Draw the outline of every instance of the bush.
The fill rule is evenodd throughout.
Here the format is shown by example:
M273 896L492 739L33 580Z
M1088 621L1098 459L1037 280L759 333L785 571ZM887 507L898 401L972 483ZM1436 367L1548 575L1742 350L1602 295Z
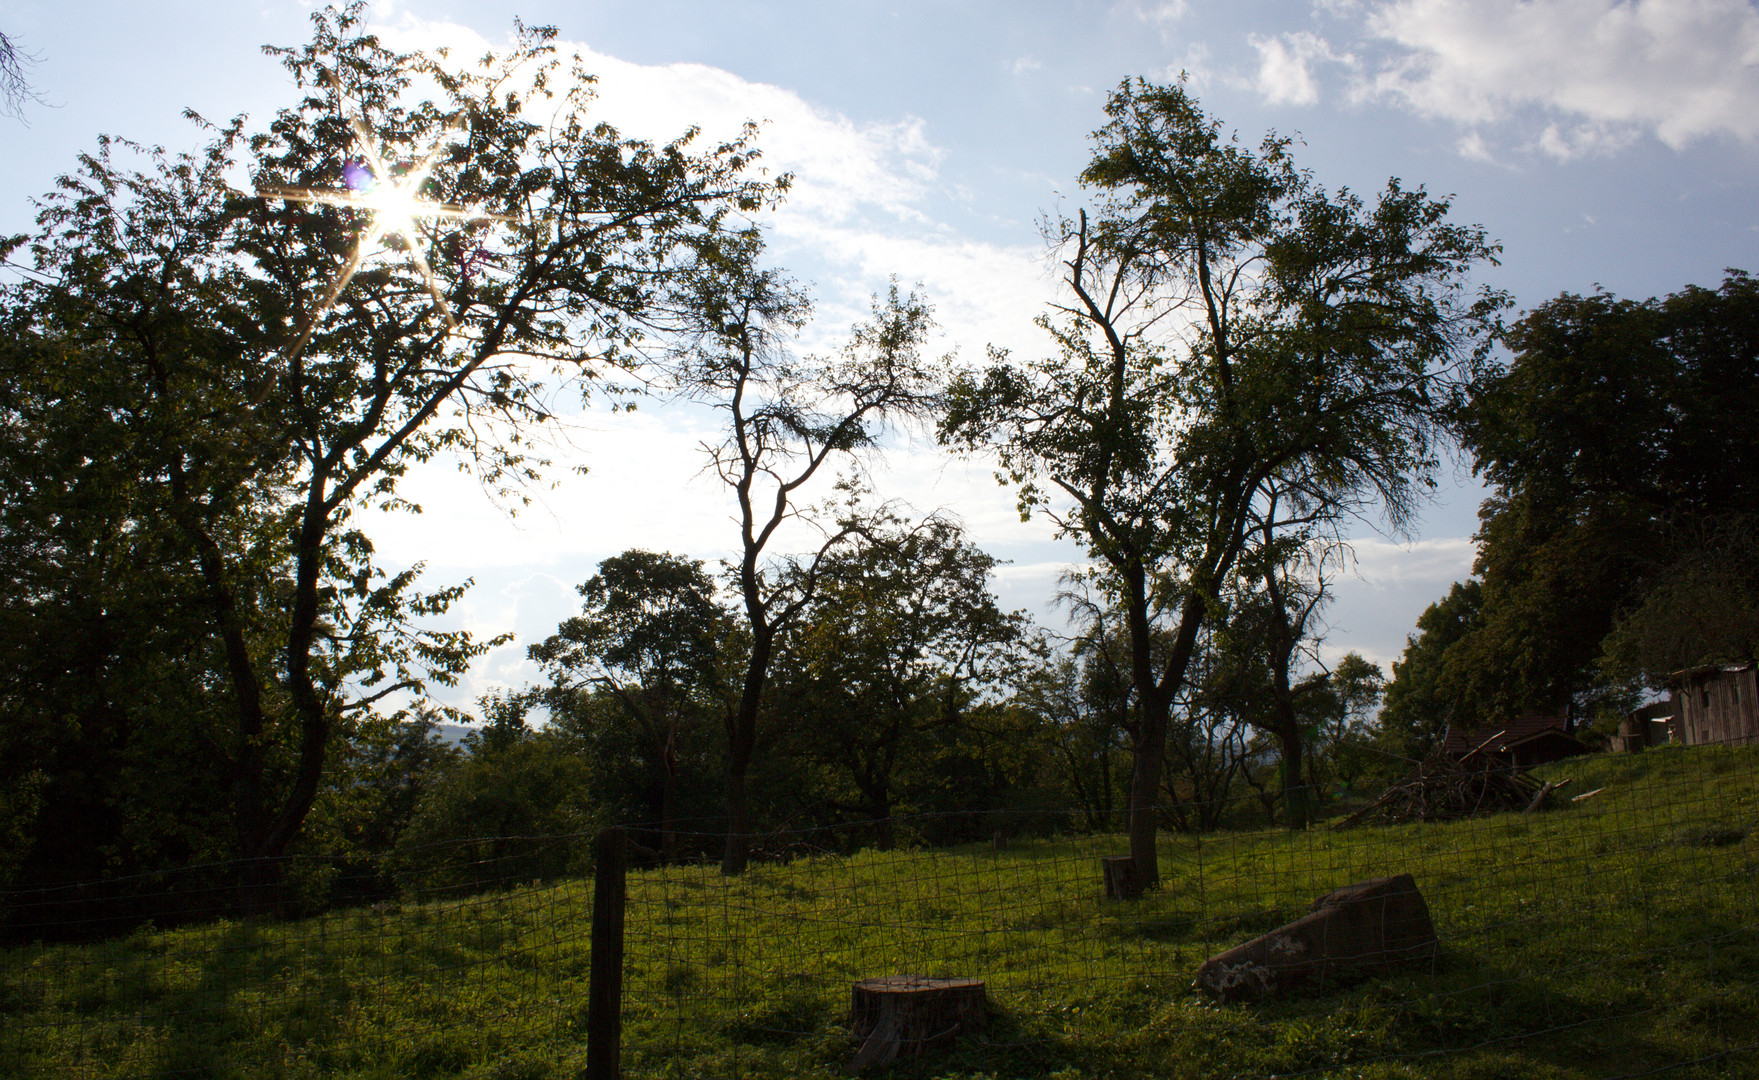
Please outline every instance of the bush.
M539 732L506 745L476 745L474 755L456 765L423 796L410 823L397 840L394 859L397 880L405 890L423 892L438 890L467 891L582 874L590 870L591 837L600 825L590 792L588 765L553 736Z

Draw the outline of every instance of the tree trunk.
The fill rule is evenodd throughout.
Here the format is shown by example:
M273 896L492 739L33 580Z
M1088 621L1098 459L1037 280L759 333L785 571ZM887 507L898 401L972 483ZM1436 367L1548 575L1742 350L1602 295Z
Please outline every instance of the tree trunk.
M320 496L326 482L321 468L311 480L296 550L293 610L285 654L286 682L299 725L298 753L291 786L259 854L279 858L298 833L318 794L325 762L331 725L328 709L312 673L312 650L317 638L321 609L319 590L323 561L323 542L329 526L329 510Z
M1141 710L1131 774L1129 813L1130 852L1139 884L1145 891L1157 888L1159 883L1156 816L1170 722L1172 694L1183 684L1206 611L1205 599L1195 590L1188 591L1181 607L1180 625L1165 665L1157 677L1153 667L1152 628L1147 617L1147 576L1139 567L1131 574L1132 596L1129 613L1133 675Z
M281 866L279 860L263 858L246 858L240 865L238 901L240 915L246 919L272 919L278 910L278 897Z
M1303 778L1303 746L1298 725L1291 719L1285 719L1277 732L1282 753L1281 776L1282 799L1289 829L1296 830L1305 828L1313 817L1312 793Z
M882 799L873 809L871 819L874 827L876 844L880 851L892 851L895 845L895 829L888 800Z
M173 475L174 515L196 549L200 571L223 649L236 710L235 750L226 759L233 804L232 809L238 856L244 859L239 879L238 908L246 918L255 918L273 910L278 867L269 857L269 812L265 787L264 737L266 722L261 683L248 643L245 625L226 574L225 554L191 506L181 467Z
M1147 571L1138 558L1121 567L1129 590L1126 615L1131 644L1131 675L1141 713L1135 733L1127 810L1130 856L1133 861L1135 881L1141 890L1153 889L1159 884L1155 808L1164 761L1167 727L1170 720L1170 705L1153 668L1153 629L1149 619Z
M726 836L721 871L724 876L740 875L748 865L750 852L750 814L745 782L745 771L743 767L735 770L730 763L727 775L728 832Z
M1126 856L1103 857L1101 862L1105 893L1108 899L1131 900L1140 898L1142 890L1135 871L1135 863L1133 858Z
M1165 716L1156 724L1146 716L1149 710L1145 707L1141 735L1135 748L1130 785L1129 818L1130 855L1134 863L1136 880L1140 888L1146 890L1158 886L1157 825L1156 817L1160 775L1164 760L1166 724Z
M722 875L735 876L742 873L749 863L751 820L746 781L749 765L755 749L758 712L774 644L775 628L759 624L754 630L753 645L737 711L728 723L729 751L727 770L727 809L728 829L721 868Z

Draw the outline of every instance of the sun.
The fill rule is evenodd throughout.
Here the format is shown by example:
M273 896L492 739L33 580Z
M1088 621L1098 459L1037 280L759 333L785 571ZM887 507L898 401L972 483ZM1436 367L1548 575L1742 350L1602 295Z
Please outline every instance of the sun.
M353 125L359 156L343 163L343 188L316 188L264 183L256 191L263 198L350 208L367 212L370 223L340 275L310 315L300 336L283 351L292 357L308 344L319 320L371 255L389 247L383 241L398 236L450 331L457 329L454 313L421 246L418 222L450 220L462 222L505 221L510 219L471 207L429 200L421 195L442 153L451 150L455 128L443 129L427 152L404 168L394 166L381 152L365 123L357 119Z

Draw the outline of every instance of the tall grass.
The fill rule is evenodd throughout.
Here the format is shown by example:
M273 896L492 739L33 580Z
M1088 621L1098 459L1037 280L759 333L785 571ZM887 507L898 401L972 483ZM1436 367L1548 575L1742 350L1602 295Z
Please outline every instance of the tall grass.
M630 871L623 1052L626 1076L840 1076L853 1051L845 1026L850 983L868 976L910 973L984 978L994 1011L989 1028L947 1053L894 1065L896 1077L1114 1076L1609 1077L1670 1068L1669 1076L1759 1075L1759 946L1759 749L1691 748L1561 762L1544 775L1573 780L1556 807L1541 813L1381 828L1164 837L1161 889L1137 903L1103 899L1097 859L1124 851L1118 836L1016 838L1010 845L796 857L728 880L708 865ZM24 1076L385 1077L570 1077L583 1067L590 883L564 882L269 925L222 923L85 946L33 945L0 956L0 1067ZM1216 1005L1189 986L1203 958L1302 914L1314 897L1355 880L1409 871L1427 899L1443 944L1436 962L1388 976L1351 976L1255 1005Z

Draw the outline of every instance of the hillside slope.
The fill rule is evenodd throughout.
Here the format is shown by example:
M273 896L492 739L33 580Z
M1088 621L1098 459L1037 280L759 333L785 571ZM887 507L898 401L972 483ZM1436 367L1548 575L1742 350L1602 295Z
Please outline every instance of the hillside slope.
M852 981L901 972L985 979L994 1015L986 1031L947 1054L894 1066L895 1076L1145 1076L1558 1077L1759 1075L1759 756L1759 749L1695 748L1561 762L1544 775L1573 780L1554 809L1436 825L1164 838L1163 889L1138 903L1102 899L1097 859L1124 850L1118 836L1054 837L959 849L812 856L813 834L791 838L795 857L728 880L706 865L630 872L623 1055L626 1076L838 1077L853 1053L845 1025ZM573 1077L583 1066L591 883L574 881L471 895L408 895L401 904L276 925L219 923L86 946L37 946L6 951L0 969L0 1056L17 1075L37 1077ZM1314 897L1355 880L1411 872L1427 899L1443 944L1435 963L1390 977L1347 977L1267 1004L1215 1005L1189 987L1203 958L1303 913Z

